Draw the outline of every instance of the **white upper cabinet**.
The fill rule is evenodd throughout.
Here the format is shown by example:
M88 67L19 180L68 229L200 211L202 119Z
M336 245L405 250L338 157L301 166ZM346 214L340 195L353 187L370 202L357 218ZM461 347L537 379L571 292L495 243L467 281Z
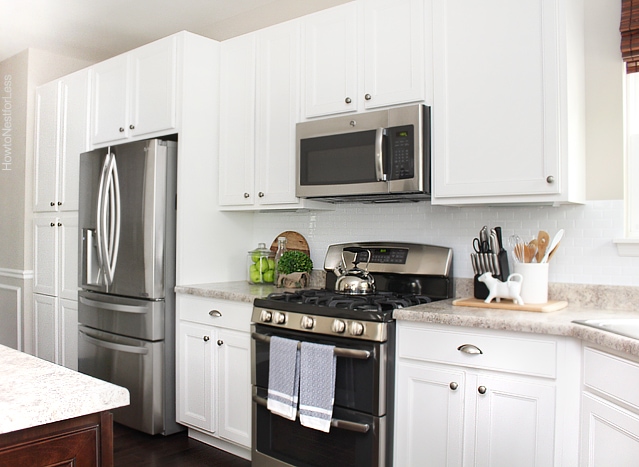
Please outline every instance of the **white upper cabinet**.
M433 124L433 204L563 203L584 201L584 135L583 0L536 0L525 2L507 2L492 0L479 3L459 0L433 0L433 59L434 81Z
M93 67L94 76L92 132L91 142L95 147L110 142L116 142L124 139L155 135L176 128L177 122L177 58L178 36L174 35L149 44L127 53L102 62Z
M241 210L262 209L287 209L330 205L298 199L295 195L295 126L299 118L299 74L300 36L299 22L292 21L225 41L221 44L220 143L220 187L219 202L223 209Z
M36 88L36 114L34 180L34 211L39 212L74 211L78 210L79 164L79 155L89 149L88 137L89 113L89 70L82 70Z
M420 101L425 99L426 80L425 73L425 13L423 0L361 0L319 12L303 18L304 78L304 114L307 118Z

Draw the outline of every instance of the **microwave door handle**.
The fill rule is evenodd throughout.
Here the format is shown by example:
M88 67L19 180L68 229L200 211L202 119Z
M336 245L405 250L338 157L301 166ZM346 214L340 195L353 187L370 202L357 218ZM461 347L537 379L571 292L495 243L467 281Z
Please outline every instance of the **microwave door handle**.
M376 177L377 181L386 181L386 175L384 172L384 165L383 142L385 132L384 128L376 128L375 145L375 167Z

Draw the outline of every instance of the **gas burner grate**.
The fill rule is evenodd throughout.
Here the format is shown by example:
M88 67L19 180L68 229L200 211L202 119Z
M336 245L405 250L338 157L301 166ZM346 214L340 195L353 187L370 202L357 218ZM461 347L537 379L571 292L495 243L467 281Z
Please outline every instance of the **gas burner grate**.
M352 295L337 293L323 289L309 289L293 292L276 292L269 295L268 299L279 301L309 305L323 306L331 308L345 309L364 312L376 312L386 311L432 302L431 298L423 295L409 294L400 294L393 292L379 292L369 295Z

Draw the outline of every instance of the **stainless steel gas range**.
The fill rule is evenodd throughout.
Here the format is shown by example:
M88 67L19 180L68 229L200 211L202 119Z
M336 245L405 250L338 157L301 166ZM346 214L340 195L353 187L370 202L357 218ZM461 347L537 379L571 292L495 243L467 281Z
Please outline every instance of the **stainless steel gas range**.
M450 248L420 244L389 242L362 242L329 246L324 266L327 273L326 288L275 293L254 302L252 333L253 435L252 466L341 467L392 466L395 358L395 323L392 315L394 309L450 298L453 294L452 252ZM299 341L333 345L336 359L333 413L328 433L301 426L299 419L291 421L267 410L269 375L270 341L273 336ZM366 281L366 287L342 288L345 274L354 272L356 285Z

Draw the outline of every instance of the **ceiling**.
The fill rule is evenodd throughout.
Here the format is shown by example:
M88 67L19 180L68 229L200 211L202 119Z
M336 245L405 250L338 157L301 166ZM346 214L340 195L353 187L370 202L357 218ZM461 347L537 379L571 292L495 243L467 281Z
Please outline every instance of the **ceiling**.
M2 16L0 31L0 62L28 48L37 48L94 62L100 61L184 29L217 40L222 40L352 0L124 0L0 0L0 9Z

